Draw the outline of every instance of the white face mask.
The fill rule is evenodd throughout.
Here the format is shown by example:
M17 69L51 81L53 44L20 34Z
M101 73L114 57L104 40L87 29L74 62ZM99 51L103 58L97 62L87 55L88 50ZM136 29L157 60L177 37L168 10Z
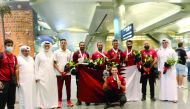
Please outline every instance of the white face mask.
M13 48L13 47L6 46L6 51L8 52L12 52Z

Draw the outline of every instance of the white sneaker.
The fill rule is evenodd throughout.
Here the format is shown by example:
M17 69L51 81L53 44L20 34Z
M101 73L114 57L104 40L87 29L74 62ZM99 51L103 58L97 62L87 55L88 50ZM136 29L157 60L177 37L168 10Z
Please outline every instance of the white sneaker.
M182 84L181 86L178 86L178 88L182 88Z
M183 85L180 87L186 89L187 87Z

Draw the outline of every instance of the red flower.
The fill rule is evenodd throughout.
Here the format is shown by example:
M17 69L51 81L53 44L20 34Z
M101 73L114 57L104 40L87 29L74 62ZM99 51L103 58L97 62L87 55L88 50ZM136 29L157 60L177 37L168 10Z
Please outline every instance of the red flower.
M171 66L165 62L163 70L163 74L166 74L167 71Z
M144 68L144 73L142 74L146 75L149 75L150 73L150 68Z

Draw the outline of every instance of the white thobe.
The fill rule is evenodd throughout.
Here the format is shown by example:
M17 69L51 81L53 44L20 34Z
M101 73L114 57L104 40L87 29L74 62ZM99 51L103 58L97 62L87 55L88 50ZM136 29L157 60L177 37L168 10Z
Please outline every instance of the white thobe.
M48 56L45 53L41 52L36 56L35 65L35 75L37 80L39 80L39 82L37 82L37 107L44 108L51 108L58 107L58 96L57 83L56 74L53 65L53 54Z
M159 99L161 100L165 100L174 101L178 100L177 88L176 71L175 65L173 66L171 66L171 68L167 70L166 74L163 74L164 63L166 62L168 57L172 57L176 59L176 61L178 57L177 56L176 52L172 49L161 49L157 51L158 59L158 71L162 72L161 73L159 95Z
M34 71L34 62L33 58L29 56L27 57L21 55L16 59L18 59L19 75L19 80L20 86L18 92L19 90L19 101L20 109L34 109L36 106L36 85Z
M140 81L141 73L139 72L136 65L132 65L134 66L125 67L125 70L120 73L125 73L122 75L125 79L126 83L126 93L127 101L139 101L141 97L141 90L140 86L141 88Z

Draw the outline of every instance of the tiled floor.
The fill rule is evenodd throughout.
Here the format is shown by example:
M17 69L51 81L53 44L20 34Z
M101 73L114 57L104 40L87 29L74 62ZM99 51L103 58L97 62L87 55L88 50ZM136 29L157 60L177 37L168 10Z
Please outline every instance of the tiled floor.
M147 100L143 102L140 101L136 102L128 102L125 104L123 109L190 109L190 83L185 82L187 83L185 85L188 87L185 89L178 89L179 94L178 92L179 101L176 103L171 102L167 102L159 101L158 98L155 102L151 102L148 96L147 99ZM91 104L90 106L86 106L83 102L83 105L80 106L76 106L72 107L72 109L103 109L104 108L104 104L101 104L97 105ZM67 102L63 101L63 105L62 109L71 109L70 107L66 107L66 103ZM158 85L156 85L156 97L157 99L159 94L158 91ZM120 107L116 105L116 106L108 108L111 109L121 109L121 107ZM73 92L72 98L74 103L76 103L76 98L74 97L75 95ZM19 109L18 104L18 102L16 105L16 109ZM73 87L75 87L74 85Z

